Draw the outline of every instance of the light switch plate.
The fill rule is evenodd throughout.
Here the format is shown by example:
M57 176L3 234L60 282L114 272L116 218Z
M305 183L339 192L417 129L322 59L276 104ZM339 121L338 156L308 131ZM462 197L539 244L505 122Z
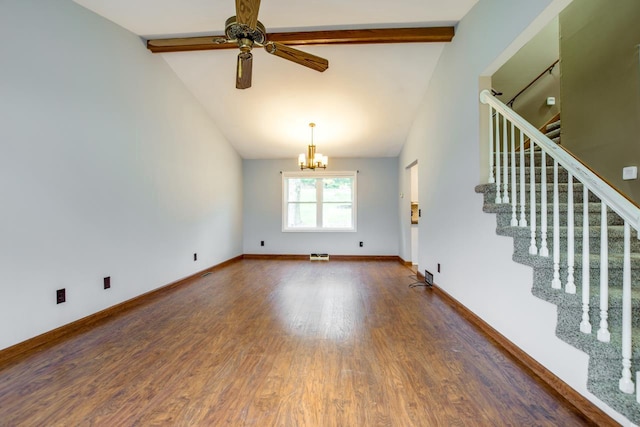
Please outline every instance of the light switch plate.
M637 179L638 171L636 166L631 166L627 167L623 167L623 180L633 180Z

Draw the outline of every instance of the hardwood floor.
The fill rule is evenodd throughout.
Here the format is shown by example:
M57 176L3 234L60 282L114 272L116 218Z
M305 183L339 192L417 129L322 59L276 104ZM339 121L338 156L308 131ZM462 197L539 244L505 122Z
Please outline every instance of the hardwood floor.
M573 426L590 424L557 393L535 380L503 351L455 312L448 302L430 289L407 286L414 281L409 269L396 262L331 262L242 260L178 289L155 296L143 305L97 324L89 331L81 331L46 348L0 366L0 426L128 426L132 425L229 426Z

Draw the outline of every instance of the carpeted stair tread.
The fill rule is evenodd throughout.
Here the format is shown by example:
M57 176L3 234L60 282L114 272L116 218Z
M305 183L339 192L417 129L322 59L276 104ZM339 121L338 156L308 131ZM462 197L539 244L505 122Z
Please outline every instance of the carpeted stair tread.
M552 269L554 261L551 251L549 257L544 257L537 255L533 255L526 253L514 253L512 259L516 262L537 268L548 269ZM614 270L621 270L623 267L623 256L620 254L609 254L608 259L608 263L610 274ZM600 263L600 254L589 254L589 264L592 270L598 270ZM574 273L577 277L580 273L578 270L582 268L583 261L581 253L576 253L574 261ZM630 259L632 270L640 269L640 254L636 253L630 253ZM560 260L561 262L565 261L566 256L561 255ZM636 276L640 276L639 272L633 272Z
M545 136L549 137L548 138L553 140L555 138L560 136L560 128L556 128L556 129L547 130L547 133L545 133Z
M529 238L531 232L529 227L509 226L500 226L496 228L497 234L501 235L514 237ZM606 227L609 240L624 239L624 225L609 225ZM590 239L600 239L602 227L598 226L589 226L589 235ZM547 242L553 238L554 230L552 218L548 218L547 237ZM568 233L568 227L562 223L558 228L559 235L566 240ZM580 225L574 225L574 236L577 239L582 237L583 227ZM637 233L632 229L630 234L631 240L637 240ZM540 228L539 220L537 226L538 232Z
M512 210L512 204L502 203L494 203L492 200L483 205L483 211L489 213L507 213L511 214ZM591 214L596 214L600 215L601 211L601 202L592 202L588 204L588 212ZM584 207L583 202L574 202L574 218L582 214ZM558 204L559 212L564 215L568 210L568 203L564 202ZM529 201L527 198L525 208L525 212L528 219L530 212L530 206ZM547 205L547 211L548 215L553 213L553 204L549 203ZM541 205L538 201L536 204L536 214L540 216L541 209ZM614 211L609 208L607 210L608 216L617 217ZM520 215L521 207L518 200L516 212Z
M540 165L542 156L542 150L536 149L533 153L535 165ZM553 166L554 160L550 155L546 153L545 155L546 163L547 167ZM530 165L530 153L531 152L527 151L524 157L525 165ZM520 156L516 154L516 165L520 165ZM501 163L503 154L501 151ZM494 158L495 160L495 153Z
M580 280L576 280L576 294L570 294L566 292L566 285L567 281L565 272L561 270L560 278L562 287L558 289L552 287L550 277L549 280L540 284L542 289L546 289L557 296L560 296L562 301L557 305L567 308L573 307L581 313L582 307L582 286ZM593 280L589 289L590 296L589 302L592 313L592 319L595 318L599 310L599 281L595 279L595 284ZM621 287L609 287L608 292L609 307L621 308L622 304L622 296L623 292ZM636 303L640 304L640 289L636 289L632 287L631 291L632 301ZM581 317L579 314L576 319L578 323ZM640 307L637 307L636 311L640 312ZM633 320L640 322L640 318ZM640 345L640 341L636 343ZM637 332L640 334L640 330Z
M561 127L561 120L558 120L551 123L547 124L545 128L547 132L558 129Z
M583 187L581 183L574 182L572 186L574 203L582 202L583 198ZM567 201L568 197L569 184L560 182L558 185L559 202L564 203ZM536 203L541 200L541 193L544 186L539 182L535 184ZM551 182L547 182L547 201L550 205L553 199L553 188ZM490 190L486 193L487 200L495 202L495 197L497 193L495 188ZM589 203L600 203L600 199L593 193L589 190L588 199ZM525 188L525 198L528 202L530 195L530 186L526 185ZM510 202L512 197L511 184L509 181L507 194ZM501 183L500 195L502 199L504 199L504 185ZM519 201L519 187L517 187L517 198ZM500 202L505 204L504 200Z

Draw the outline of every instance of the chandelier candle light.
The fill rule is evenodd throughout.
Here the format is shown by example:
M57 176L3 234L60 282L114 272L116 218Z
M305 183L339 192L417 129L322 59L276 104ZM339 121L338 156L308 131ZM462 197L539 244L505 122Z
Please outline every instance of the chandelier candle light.
M298 158L298 163L301 170L308 169L314 170L318 168L326 169L328 162L328 157L316 152L316 147L313 142L313 130L315 126L315 123L309 123L309 127L311 128L311 143L308 147L307 155L305 159L305 153L301 153Z

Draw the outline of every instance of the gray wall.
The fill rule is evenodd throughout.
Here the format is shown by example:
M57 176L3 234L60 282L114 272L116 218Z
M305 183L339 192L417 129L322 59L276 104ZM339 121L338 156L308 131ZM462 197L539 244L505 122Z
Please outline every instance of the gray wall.
M244 176L244 239L243 250L245 254L306 254L318 252L336 255L398 255L398 169L397 158L330 159L330 170L339 171L347 171L360 170L357 179L357 232L282 232L282 180L280 171L295 171L296 154L292 153L291 159L281 160L243 160ZM364 241L364 246L360 249L358 241ZM261 240L265 240L265 247L260 246Z
M622 168L626 166L640 166L640 63L638 46L640 42L640 2L636 0L575 0L560 16L562 70L561 85L563 102L562 111L562 144L584 161L597 172L636 202L640 204L640 181L622 181Z
M241 254L242 162L201 107L160 56L149 53L139 38L68 0L2 0L0 10L0 58L0 201L0 348L4 348L139 295ZM55 291L66 287L67 302L56 306ZM112 277L112 289L102 290L104 276ZM193 262L193 253L198 253L198 262Z

